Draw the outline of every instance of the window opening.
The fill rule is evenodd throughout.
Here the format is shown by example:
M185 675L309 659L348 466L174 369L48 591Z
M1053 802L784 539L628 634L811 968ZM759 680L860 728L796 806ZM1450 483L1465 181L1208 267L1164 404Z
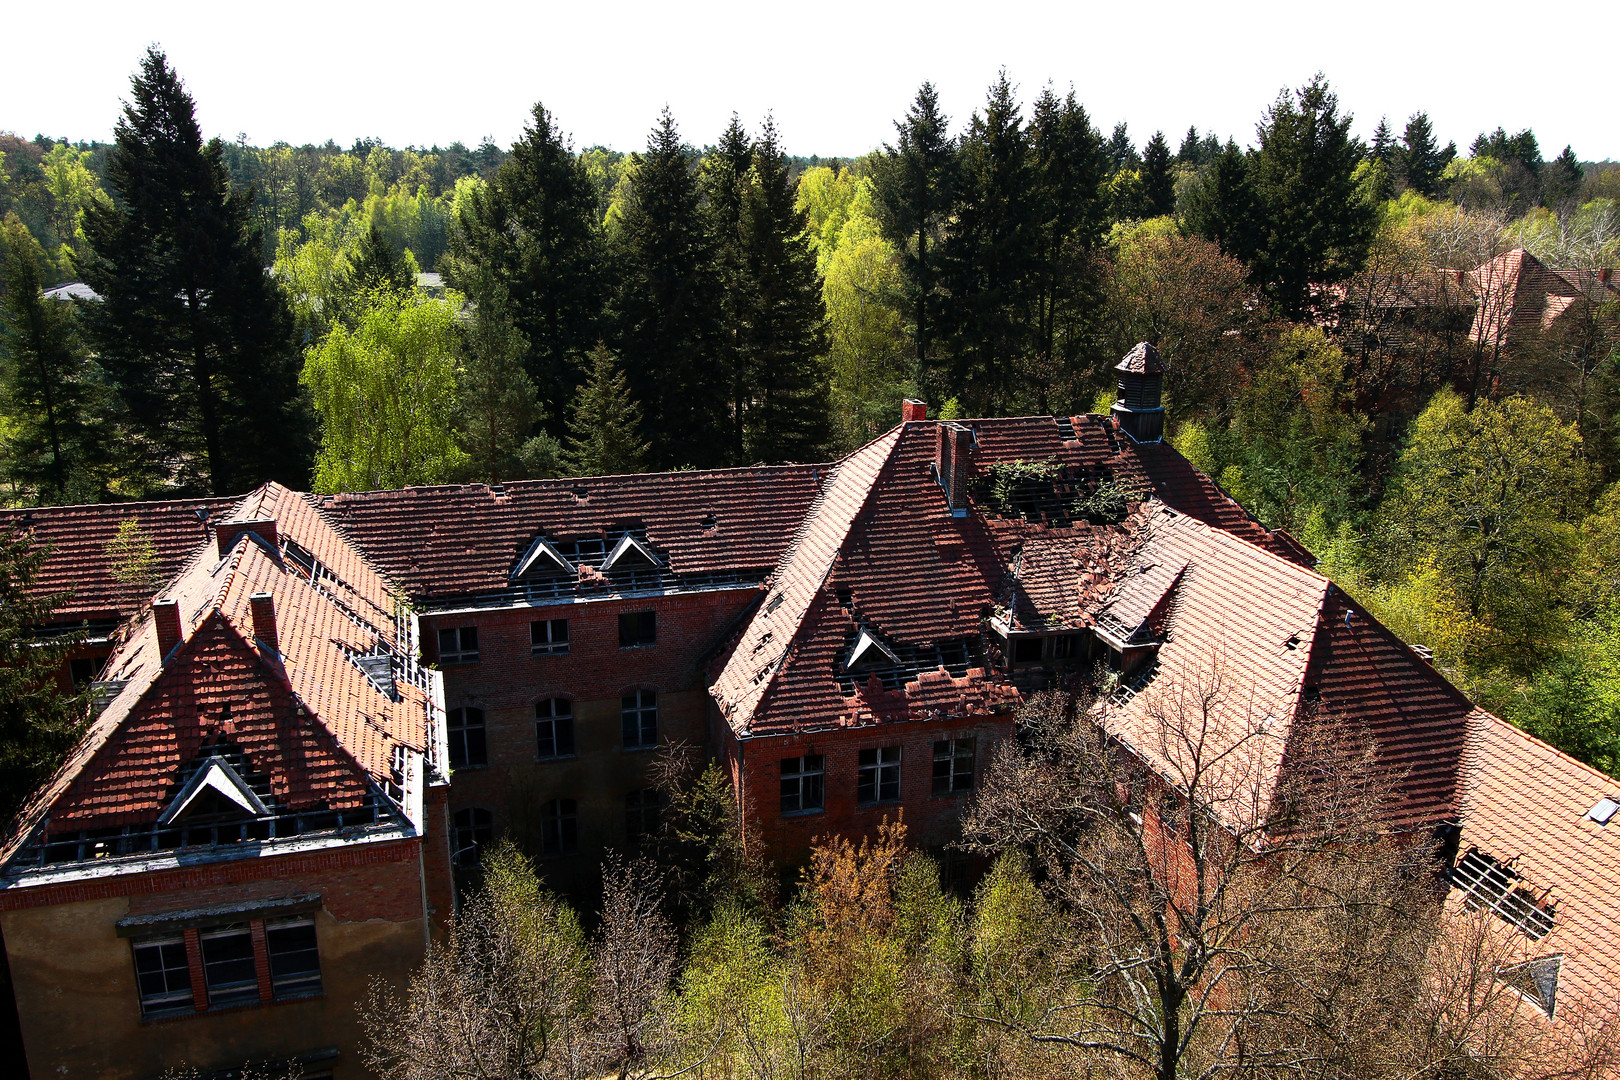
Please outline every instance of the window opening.
M278 1000L318 994L322 988L315 925L313 919L305 917L265 923L265 931L273 997Z
M1605 827L1620 809L1620 802L1608 797L1604 797L1598 801L1584 817L1589 820Z
M487 764L487 749L484 710L474 707L464 707L449 710L447 720L450 766L454 769Z
M1554 926L1556 912L1552 906L1543 906L1518 872L1476 848L1471 848L1452 871L1451 882L1464 892L1464 905L1471 911L1486 908L1533 940L1539 940L1547 935Z
M864 805L896 801L900 799L900 772L901 746L866 749L859 751L857 796L858 802Z
M958 738L935 741L934 746L933 775L933 795L948 795L971 790L974 786L975 738Z
M570 700L565 698L553 698L540 701L535 705L537 756L542 760L573 756L575 752L574 739L574 727Z
M633 648L654 645L656 638L656 611L644 611L619 614L619 648Z
M657 744L657 693L650 690L639 690L622 696L621 703L623 741L625 748L632 749L652 747Z
M626 836L629 841L634 842L656 835L661 825L663 802L663 793L656 789L649 788L630 791L625 797L625 816Z
M541 809L542 845L543 854L550 856L570 854L578 850L577 805L575 800L559 798L543 803Z
M799 757L783 759L781 766L781 784L780 801L781 813L787 814L821 810L824 805L824 759L823 755L807 754Z
M1550 1020L1555 1016L1559 973L1562 956L1549 956L1519 964L1504 967L1498 970L1497 978L1543 1011Z
M183 936L132 943L139 998L143 1016L160 1015L176 1011L190 1011L194 1006L188 959Z
M476 625L456 628L446 628L438 630L439 661L441 665L479 662L478 631Z
M454 845L453 860L457 866L466 867L474 866L478 863L482 847L490 843L493 838L493 824L491 811L480 808L468 808L454 812L453 818Z
M568 619L556 619L554 620L542 620L531 622L531 656L568 654L569 650Z
M247 925L237 924L232 926L200 935L203 970L209 1008L214 1008L259 1000L256 964L251 930Z

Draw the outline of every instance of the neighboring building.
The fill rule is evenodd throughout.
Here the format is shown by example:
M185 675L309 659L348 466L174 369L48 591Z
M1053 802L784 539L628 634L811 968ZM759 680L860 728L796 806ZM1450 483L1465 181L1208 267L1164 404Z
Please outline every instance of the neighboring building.
M1620 877L1601 797L1620 807L1620 787L1476 709L1426 662L1320 575L1298 543L1259 524L1163 441L1157 354L1144 345L1122 361L1114 415L936 421L907 401L900 425L837 463L304 496L271 486L237 503L41 510L5 518L59 543L43 586L83 580L69 617L121 617L99 685L105 705L85 746L34 803L1 856L0 918L35 1071L115 1060L141 1078L182 1057L208 1068L279 1054L329 1062L337 1075L357 1069L352 1003L369 975L403 976L450 905L450 861L471 866L482 844L508 831L539 856L550 880L587 894L601 855L656 828L660 806L648 773L655 749L681 741L704 750L729 772L756 839L783 865L799 862L818 834L864 835L900 814L919 843L943 845L1030 692L1105 678L1113 736L1162 777L1175 771L1155 745L1152 691L1213 673L1266 737L1254 765L1269 786L1288 768L1289 748L1325 716L1364 726L1393 790L1390 824L1443 839L1460 898L1470 888L1557 947L1558 984L1542 1007L1554 1023L1606 1010L1618 929L1600 898ZM115 589L101 553L123 514L146 523L169 581L148 613L138 593ZM313 925L320 971L277 965L282 945ZM1535 888L1526 908L1513 888L1487 891L1516 874ZM208 948L236 936L235 970Z
M371 566L299 495L271 485L215 517L209 535L146 608L122 625L97 687L100 713L66 765L24 809L0 851L0 918L25 1046L35 1075L148 1078L185 1063L206 1071L271 1059L300 1059L308 1076L360 1076L356 1006L374 975L401 980L423 957L432 925L449 912L441 694L435 674L417 667L409 615ZM33 520L60 521L67 512L45 512Z

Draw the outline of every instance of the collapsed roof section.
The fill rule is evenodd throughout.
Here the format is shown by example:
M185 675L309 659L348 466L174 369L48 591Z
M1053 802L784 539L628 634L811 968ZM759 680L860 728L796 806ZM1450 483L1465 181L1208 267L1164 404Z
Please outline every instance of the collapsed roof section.
M0 852L9 877L107 855L153 857L198 842L177 832L194 817L187 789L221 810L234 801L257 826L230 838L265 840L358 825L407 832L420 828L420 798L437 750L439 698L433 675L416 667L409 629L386 582L346 540L327 524L309 500L274 484L240 501L159 594L151 615L142 616L109 660L106 703L67 762L26 807ZM379 687L377 673L354 662L356 657L387 657L392 694Z

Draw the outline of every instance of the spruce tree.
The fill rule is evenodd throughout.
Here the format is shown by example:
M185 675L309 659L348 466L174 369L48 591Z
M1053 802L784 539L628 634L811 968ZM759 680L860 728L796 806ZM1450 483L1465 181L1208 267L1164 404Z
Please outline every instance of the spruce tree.
M605 242L596 208L598 193L586 166L572 150L551 112L537 102L522 135L482 189L473 188L460 203L459 223L443 266L447 283L471 296L481 288L476 279L488 274L509 299L512 322L527 342L523 364L537 390L551 432L561 435L564 410L578 386L586 356L603 334L608 282Z
M1229 140L1223 151L1211 161L1199 185L1191 190L1183 215L1187 226L1194 234L1219 245L1224 253L1251 267L1254 263L1260 242L1257 202L1250 177L1250 159L1233 141Z
M721 329L715 357L727 390L727 463L744 463L747 413L756 392L757 374L751 365L745 342L749 315L744 217L752 185L753 145L739 118L734 113L718 144L705 159L701 173L702 187L716 245L716 272L720 283Z
M1430 120L1426 113L1419 111L1409 118L1400 145L1393 154L1395 177L1404 187L1426 197L1432 197L1437 193L1441 173L1449 159L1444 159L1436 144Z
M312 418L297 381L301 365L288 304L261 264L261 238L249 225L253 193L229 193L221 141L203 142L190 96L162 53L153 48L144 56L107 160L106 179L114 204L86 210L85 229L93 255L85 267L85 279L103 298L87 321L102 364L119 387L135 430L148 444L172 486L184 491L239 492L272 478L297 487L307 481L312 449Z
M943 396L960 398L963 405L979 415L991 415L1013 405L1018 396L1020 368L1031 343L1031 316L1038 248L1034 195L1035 181L1029 141L1011 85L1003 71L989 91L984 111L973 115L962 143L958 211L942 249L942 279L949 297L951 355Z
M534 384L522 366L528 343L512 321L509 300L493 275L485 274L476 281L470 314L457 328L457 406L461 447L469 461L469 478L489 483L523 477L531 473L523 451L541 414Z
M378 289L385 289L407 294L416 287L416 273L413 265L404 252L395 252L375 223L371 223L362 235L355 255L352 259L347 277L347 288L351 293L361 294Z
M1571 147L1567 145L1558 157L1544 166L1542 171L1541 186L1543 205L1557 210L1577 195L1584 177L1584 172Z
M1206 163L1205 144L1195 125L1190 125L1181 142L1176 157L1176 163L1196 170Z
M1029 129L1032 146L1037 212L1037 253L1032 368L1033 405L1037 412L1048 413L1056 401L1068 403L1065 391L1081 382L1088 341L1092 341L1102 300L1098 281L1091 269L1107 226L1107 203L1103 189L1107 171L1102 140L1072 91L1061 99L1048 87L1035 104Z
M1368 151L1369 158L1382 164L1387 168L1393 168L1394 155L1396 148L1392 133L1387 121L1387 117L1382 117L1375 129Z
M1105 148L1110 167L1110 174L1123 170L1136 168L1140 163L1140 158L1129 135L1127 123L1121 120L1114 127Z
M640 472L644 469L650 447L640 436L642 417L632 395L629 383L611 352L599 345L592 354L589 372L573 402L568 422L569 438L561 459L568 475L610 475Z
M617 337L632 391L645 410L643 429L650 441L653 463L663 467L724 465L727 461L727 379L717 360L722 347L722 314L715 245L694 173L692 152L683 144L667 107L650 137L646 152L635 156L634 173L618 238L620 273Z
M897 122L898 145L885 145L874 172L874 206L887 239L900 248L906 287L905 306L912 324L912 332L919 369L926 374L931 362L940 305L938 291L940 239L954 209L958 147L948 134L949 120L939 107L938 95L931 83L924 82L904 120Z
M748 458L766 462L819 460L831 433L829 389L824 360L827 347L826 316L821 280L807 234L807 213L796 208L796 193L773 121L768 118L753 151L753 165L743 214L745 323L742 344L747 369L757 381L758 395L747 419Z
M1337 284L1361 269L1376 226L1376 208L1363 197L1354 175L1365 149L1350 133L1351 115L1339 116L1337 99L1320 74L1293 95L1285 91L1270 108L1259 130L1260 147L1250 172L1263 230L1254 263L1255 278L1286 318L1301 319L1310 308L1312 287Z
M1172 159L1167 142L1162 132L1156 132L1143 150L1141 176L1144 192L1144 202L1145 216L1150 218L1172 214L1175 210L1175 179Z
M6 466L11 479L29 497L44 503L95 501L103 494L97 474L114 436L106 408L106 392L77 332L76 302L46 300L40 293L42 253L21 222L13 217L0 226L0 252L5 256L0 296L0 417L4 417L9 455Z

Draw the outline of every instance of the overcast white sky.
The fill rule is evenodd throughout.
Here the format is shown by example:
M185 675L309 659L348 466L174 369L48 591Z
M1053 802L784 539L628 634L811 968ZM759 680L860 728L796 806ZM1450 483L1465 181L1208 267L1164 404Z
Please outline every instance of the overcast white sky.
M141 53L151 43L162 45L194 94L205 133L297 144L375 136L394 146L513 141L532 102L544 101L579 145L636 149L666 102L690 143L712 142L734 110L751 126L772 111L790 153L854 156L887 140L922 79L933 80L958 124L978 105L997 70L1005 66L1027 102L1047 83L1074 90L1103 131L1124 118L1139 146L1157 128L1176 144L1189 123L1249 142L1262 110L1282 86L1297 86L1319 69L1327 74L1364 138L1384 114L1398 133L1411 111L1427 109L1440 138L1466 146L1481 129L1533 127L1547 158L1569 143L1584 160L1620 158L1620 129L1612 94L1620 5L1612 0L1543 10L1485 2L1427 3L1084 2L818 2L586 3L520 2L359 4L294 0L266 3L82 1L74 4L17 3L0 18L9 39L0 68L0 131L107 139Z

